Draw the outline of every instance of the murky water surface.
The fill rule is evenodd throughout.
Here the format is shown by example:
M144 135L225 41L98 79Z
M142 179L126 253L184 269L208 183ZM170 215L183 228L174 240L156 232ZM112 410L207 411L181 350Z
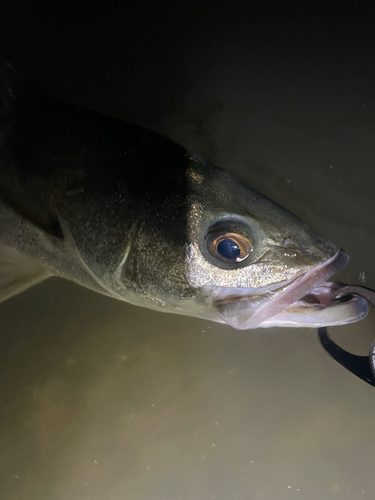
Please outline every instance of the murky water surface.
M275 329L238 332L227 326L145 310L109 299L58 279L53 279L1 305L0 368L0 497L5 500L205 500L373 499L375 494L375 391L330 359L319 344L315 330ZM45 6L48 23L30 6L21 12L10 6L1 38L7 52L51 91L59 95L158 130L197 153L232 172L297 215L348 252L352 260L339 277L344 282L360 284L360 273L365 273L367 286L375 288L374 241L375 132L374 59L368 54L366 15L360 31L354 19L327 16L326 21L305 14L280 20L277 14L244 12L220 3L203 13L191 5L174 18L153 7L150 16L132 13L136 20L127 27L125 14L100 6L86 12ZM332 337L351 352L365 355L375 334L375 312L359 324L331 329Z

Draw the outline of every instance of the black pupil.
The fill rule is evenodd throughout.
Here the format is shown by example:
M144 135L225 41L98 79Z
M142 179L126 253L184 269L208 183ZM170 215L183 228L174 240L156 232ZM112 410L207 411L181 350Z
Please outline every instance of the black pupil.
M234 259L240 256L241 251L237 243L232 240L228 239L223 239L218 243L217 248L218 253L225 258L232 259Z

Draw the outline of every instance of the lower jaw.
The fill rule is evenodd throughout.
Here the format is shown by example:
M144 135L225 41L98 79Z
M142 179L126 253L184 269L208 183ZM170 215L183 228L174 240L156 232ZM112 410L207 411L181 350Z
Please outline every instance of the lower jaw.
M336 255L317 268L311 271L288 287L273 299L254 303L249 296L238 297L237 307L233 307L224 299L216 305L220 307L220 316L222 320L237 329L248 329L274 327L307 327L314 328L324 326L342 325L359 321L368 314L368 306L366 300L356 296L346 301L341 300L337 301L333 300L339 285L325 281L344 267L348 261L348 256L342 252L338 252Z
M317 328L325 326L338 326L358 322L366 317L369 309L368 303L364 298L357 296L347 296L337 300L333 299L344 285L330 282L326 282L315 289L309 294L302 299L294 303L281 312L259 324L257 328L282 327L307 328Z

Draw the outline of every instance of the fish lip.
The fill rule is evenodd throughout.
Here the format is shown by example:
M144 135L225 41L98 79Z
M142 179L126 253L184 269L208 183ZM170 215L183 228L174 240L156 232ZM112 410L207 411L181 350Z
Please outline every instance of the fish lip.
M263 322L269 321L270 319L307 296L315 289L327 281L331 277L347 265L349 258L343 251L339 250L333 256L293 281L280 291L276 292L274 298L269 298L265 299L263 294L256 310L252 311L250 306L248 309L248 313L246 318L246 304L251 305L251 299L255 300L253 293L238 296L237 302L243 302L243 309L241 317L231 314L229 302L235 300L234 297L218 297L213 304L219 314L221 320L237 329L250 329L261 327Z
M263 321L259 326L261 328L275 327L279 326L286 327L293 327L318 328L324 326L333 326L344 325L360 321L366 317L369 310L369 306L367 300L361 296L348 294L337 298L336 292L348 285L334 282L324 282L320 286L315 288L306 296L289 306L281 312L267 320Z

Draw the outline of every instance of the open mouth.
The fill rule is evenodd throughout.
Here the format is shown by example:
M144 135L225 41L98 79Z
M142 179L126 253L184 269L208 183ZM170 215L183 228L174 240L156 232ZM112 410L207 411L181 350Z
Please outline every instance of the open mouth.
M336 255L284 287L275 292L273 298L248 294L222 297L216 300L214 304L223 320L235 328L240 329L251 329L261 327L284 326L293 327L313 327L341 325L358 321L364 318L368 311L368 305L366 300L355 295L336 298L339 289L342 285L326 281L344 267L350 258L340 250Z
M324 326L337 326L356 322L366 317L368 310L368 303L364 298L350 294L337 298L338 292L345 286L338 283L330 282L324 282L320 286L315 288L308 294L284 309L284 310L261 323L258 327L284 326L295 327L303 327L318 328Z

